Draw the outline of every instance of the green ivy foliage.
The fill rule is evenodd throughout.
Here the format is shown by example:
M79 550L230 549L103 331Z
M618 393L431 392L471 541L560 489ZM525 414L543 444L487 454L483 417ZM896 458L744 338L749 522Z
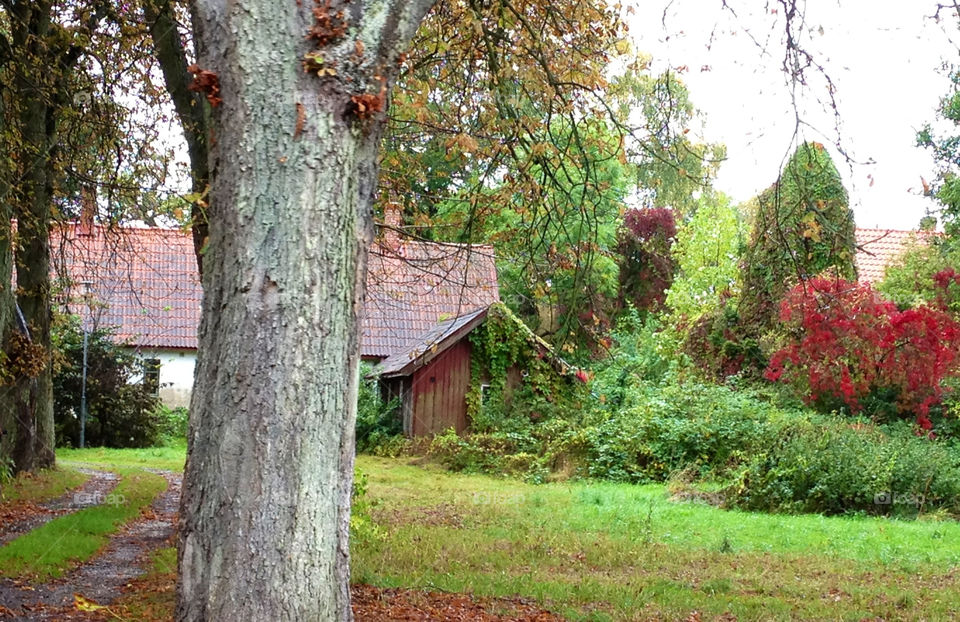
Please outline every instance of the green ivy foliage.
M573 376L573 370L556 355L552 347L538 337L504 304L496 303L489 308L485 322L470 334L472 347L471 386L467 396L468 414L471 420L471 430L475 432L501 431L523 427L525 421L536 421L550 417L573 406L579 395L582 383Z
M775 184L757 198L750 237L743 258L743 282L739 313L743 325L766 329L775 321L779 302L792 284L818 275L828 270L845 279L855 280L855 225L846 190L827 150L822 144L805 142L798 147Z

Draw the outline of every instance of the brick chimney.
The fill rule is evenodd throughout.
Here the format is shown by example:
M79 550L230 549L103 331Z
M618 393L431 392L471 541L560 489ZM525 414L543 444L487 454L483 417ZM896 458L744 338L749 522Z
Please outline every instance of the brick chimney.
M396 203L389 202L384 204L384 218L382 230L382 242L385 247L394 250L398 249L400 245L399 232L399 228L401 224L401 207Z
M81 187L81 211L78 231L78 235L83 236L90 236L93 232L93 227L96 211L97 198L95 188L88 186Z

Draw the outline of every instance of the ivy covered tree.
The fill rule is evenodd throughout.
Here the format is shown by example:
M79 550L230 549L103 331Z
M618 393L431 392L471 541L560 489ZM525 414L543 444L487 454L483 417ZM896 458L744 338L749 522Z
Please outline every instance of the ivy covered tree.
M827 271L840 278L855 279L855 225L846 190L827 150L819 143L803 142L795 151L776 182L757 197L750 236L743 256L741 297L738 312L742 323L761 333L775 322L779 302L794 282L807 280Z

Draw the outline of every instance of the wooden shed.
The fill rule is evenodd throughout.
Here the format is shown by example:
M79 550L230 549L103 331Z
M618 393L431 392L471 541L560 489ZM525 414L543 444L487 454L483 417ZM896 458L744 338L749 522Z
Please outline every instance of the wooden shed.
M385 400L399 398L404 432L407 436L422 436L436 434L452 427L458 432L465 430L468 424L466 396L471 383L471 342L465 337L485 320L488 308L442 322L421 336L413 346L395 353L381 362L374 372L379 376Z
M404 433L412 437L435 435L451 428L460 433L469 428L471 415L469 395L473 395L473 409L489 406L503 407L509 412L517 412L516 394L523 386L542 394L569 382L574 376L570 367L557 356L549 345L536 335L501 303L494 303L482 309L441 322L425 333L411 346L384 359L371 375L378 377L385 401L399 399ZM496 371L490 367L491 338L495 349L506 348L511 356L500 356L501 364ZM508 338L502 330L504 326L513 338ZM491 333L491 326L501 328Z

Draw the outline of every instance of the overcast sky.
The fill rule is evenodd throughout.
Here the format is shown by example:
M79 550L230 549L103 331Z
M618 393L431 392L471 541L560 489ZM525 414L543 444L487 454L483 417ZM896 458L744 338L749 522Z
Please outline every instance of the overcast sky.
M850 192L858 226L913 229L933 202L921 196L921 175L928 181L935 175L933 161L925 151L915 147L916 131L933 119L938 100L947 92L948 81L942 69L943 62L960 60L955 45L931 18L937 5L927 0L808 0L806 18L805 42L835 83L840 127L829 105L825 82L813 74L808 87L797 94L801 117L813 127L801 127L800 138L827 144ZM684 76L693 102L704 114L703 136L727 144L729 160L723 165L715 185L738 201L750 198L775 180L779 168L789 155L797 120L783 70L783 16L772 14L758 0L727 0L738 16L722 8L721 0L637 0L630 26L638 48L654 56L654 69L687 66ZM850 158L840 155L836 142Z

